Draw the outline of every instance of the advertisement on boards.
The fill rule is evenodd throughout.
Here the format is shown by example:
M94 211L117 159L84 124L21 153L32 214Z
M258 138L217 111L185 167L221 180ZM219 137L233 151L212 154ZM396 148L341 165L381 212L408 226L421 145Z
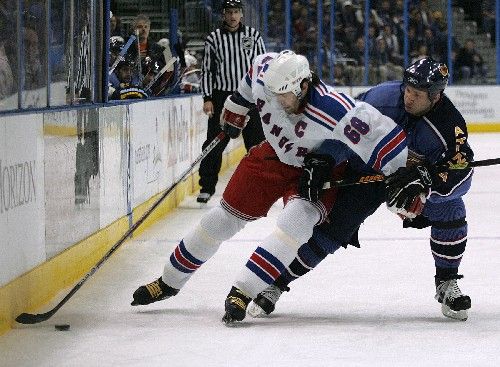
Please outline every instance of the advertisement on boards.
M44 178L43 163L44 147L42 126L42 115L24 115L0 117L0 270L0 287L45 260L44 221L45 217L44 204Z

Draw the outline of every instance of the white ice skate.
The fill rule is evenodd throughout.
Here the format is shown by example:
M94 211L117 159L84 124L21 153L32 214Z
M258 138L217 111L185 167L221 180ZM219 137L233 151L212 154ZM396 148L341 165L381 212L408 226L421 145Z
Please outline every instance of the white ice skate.
M468 313L467 311L471 306L471 301L469 296L463 294L458 286L457 281L462 276L457 276L457 279L453 279L442 281L440 281L436 288L436 292L435 299L441 303L441 310L444 316L454 319L466 321L468 317Z
M249 316L256 318L263 317L267 316L274 311L276 302L277 302L283 292L280 288L274 285L270 285L264 290L252 301L248 307L247 312Z

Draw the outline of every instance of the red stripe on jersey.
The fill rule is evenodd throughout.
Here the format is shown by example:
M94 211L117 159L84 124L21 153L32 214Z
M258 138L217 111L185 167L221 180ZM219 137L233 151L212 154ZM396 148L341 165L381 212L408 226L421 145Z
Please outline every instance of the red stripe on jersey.
M250 77L251 80L253 76L253 66L251 66L248 72L248 73Z
M376 161L375 162L373 166L374 169L379 171L381 167L381 162L385 156L389 153L403 141L404 141L406 137L405 133L402 131L397 135L390 141L378 152Z
M331 91L329 91L322 86L323 85L319 85L315 87L321 95L324 96L328 96L334 99L340 103L348 110L352 109L351 105L341 96L335 92Z
M270 275L273 279L277 279L280 274L280 273L277 268L276 268L271 264L264 258L258 254L254 252L250 258L251 262L252 261L263 270Z
M352 108L348 102L341 96L338 94L334 92L330 92L329 94L335 99L339 101L340 103L344 105L344 107L348 110L352 109Z
M175 259L182 265L186 268L194 271L194 270L198 269L200 265L195 264L191 262L184 257L180 251L178 245L174 251L174 253Z
M335 126L337 125L337 121L332 118L329 116L324 114L323 111L320 110L316 108L309 104L307 104L305 109L309 111L311 114L315 115L320 118L324 121L327 122L332 125Z

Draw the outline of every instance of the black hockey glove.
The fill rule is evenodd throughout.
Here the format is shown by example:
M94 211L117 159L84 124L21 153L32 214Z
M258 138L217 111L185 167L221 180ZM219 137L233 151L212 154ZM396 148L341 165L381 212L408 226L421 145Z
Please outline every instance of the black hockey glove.
M408 218L413 218L421 212L427 196L428 196L432 183L431 173L427 167L423 165L400 168L394 173L387 177L385 181L386 193L386 201L389 209Z
M304 160L303 172L299 180L299 195L304 198L314 202L318 201L319 198L324 185L331 177L332 170L335 165L335 159L329 155L312 153L308 153Z

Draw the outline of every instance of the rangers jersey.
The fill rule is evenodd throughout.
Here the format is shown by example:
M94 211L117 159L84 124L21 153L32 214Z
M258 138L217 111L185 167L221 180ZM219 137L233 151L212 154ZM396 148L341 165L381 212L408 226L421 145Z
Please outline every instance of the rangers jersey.
M257 57L252 67L240 83L238 93L249 103L255 105L261 117L264 135L275 151L281 162L300 168L307 153L318 149L327 139L333 142L328 152L339 163L354 155L376 171L389 175L406 164L407 152L406 136L402 128L389 118L367 103L355 101L344 93L340 93L322 82L310 84L305 104L297 114L287 114L279 103L275 95L265 87L263 79L270 61L276 57L278 53L267 53Z

